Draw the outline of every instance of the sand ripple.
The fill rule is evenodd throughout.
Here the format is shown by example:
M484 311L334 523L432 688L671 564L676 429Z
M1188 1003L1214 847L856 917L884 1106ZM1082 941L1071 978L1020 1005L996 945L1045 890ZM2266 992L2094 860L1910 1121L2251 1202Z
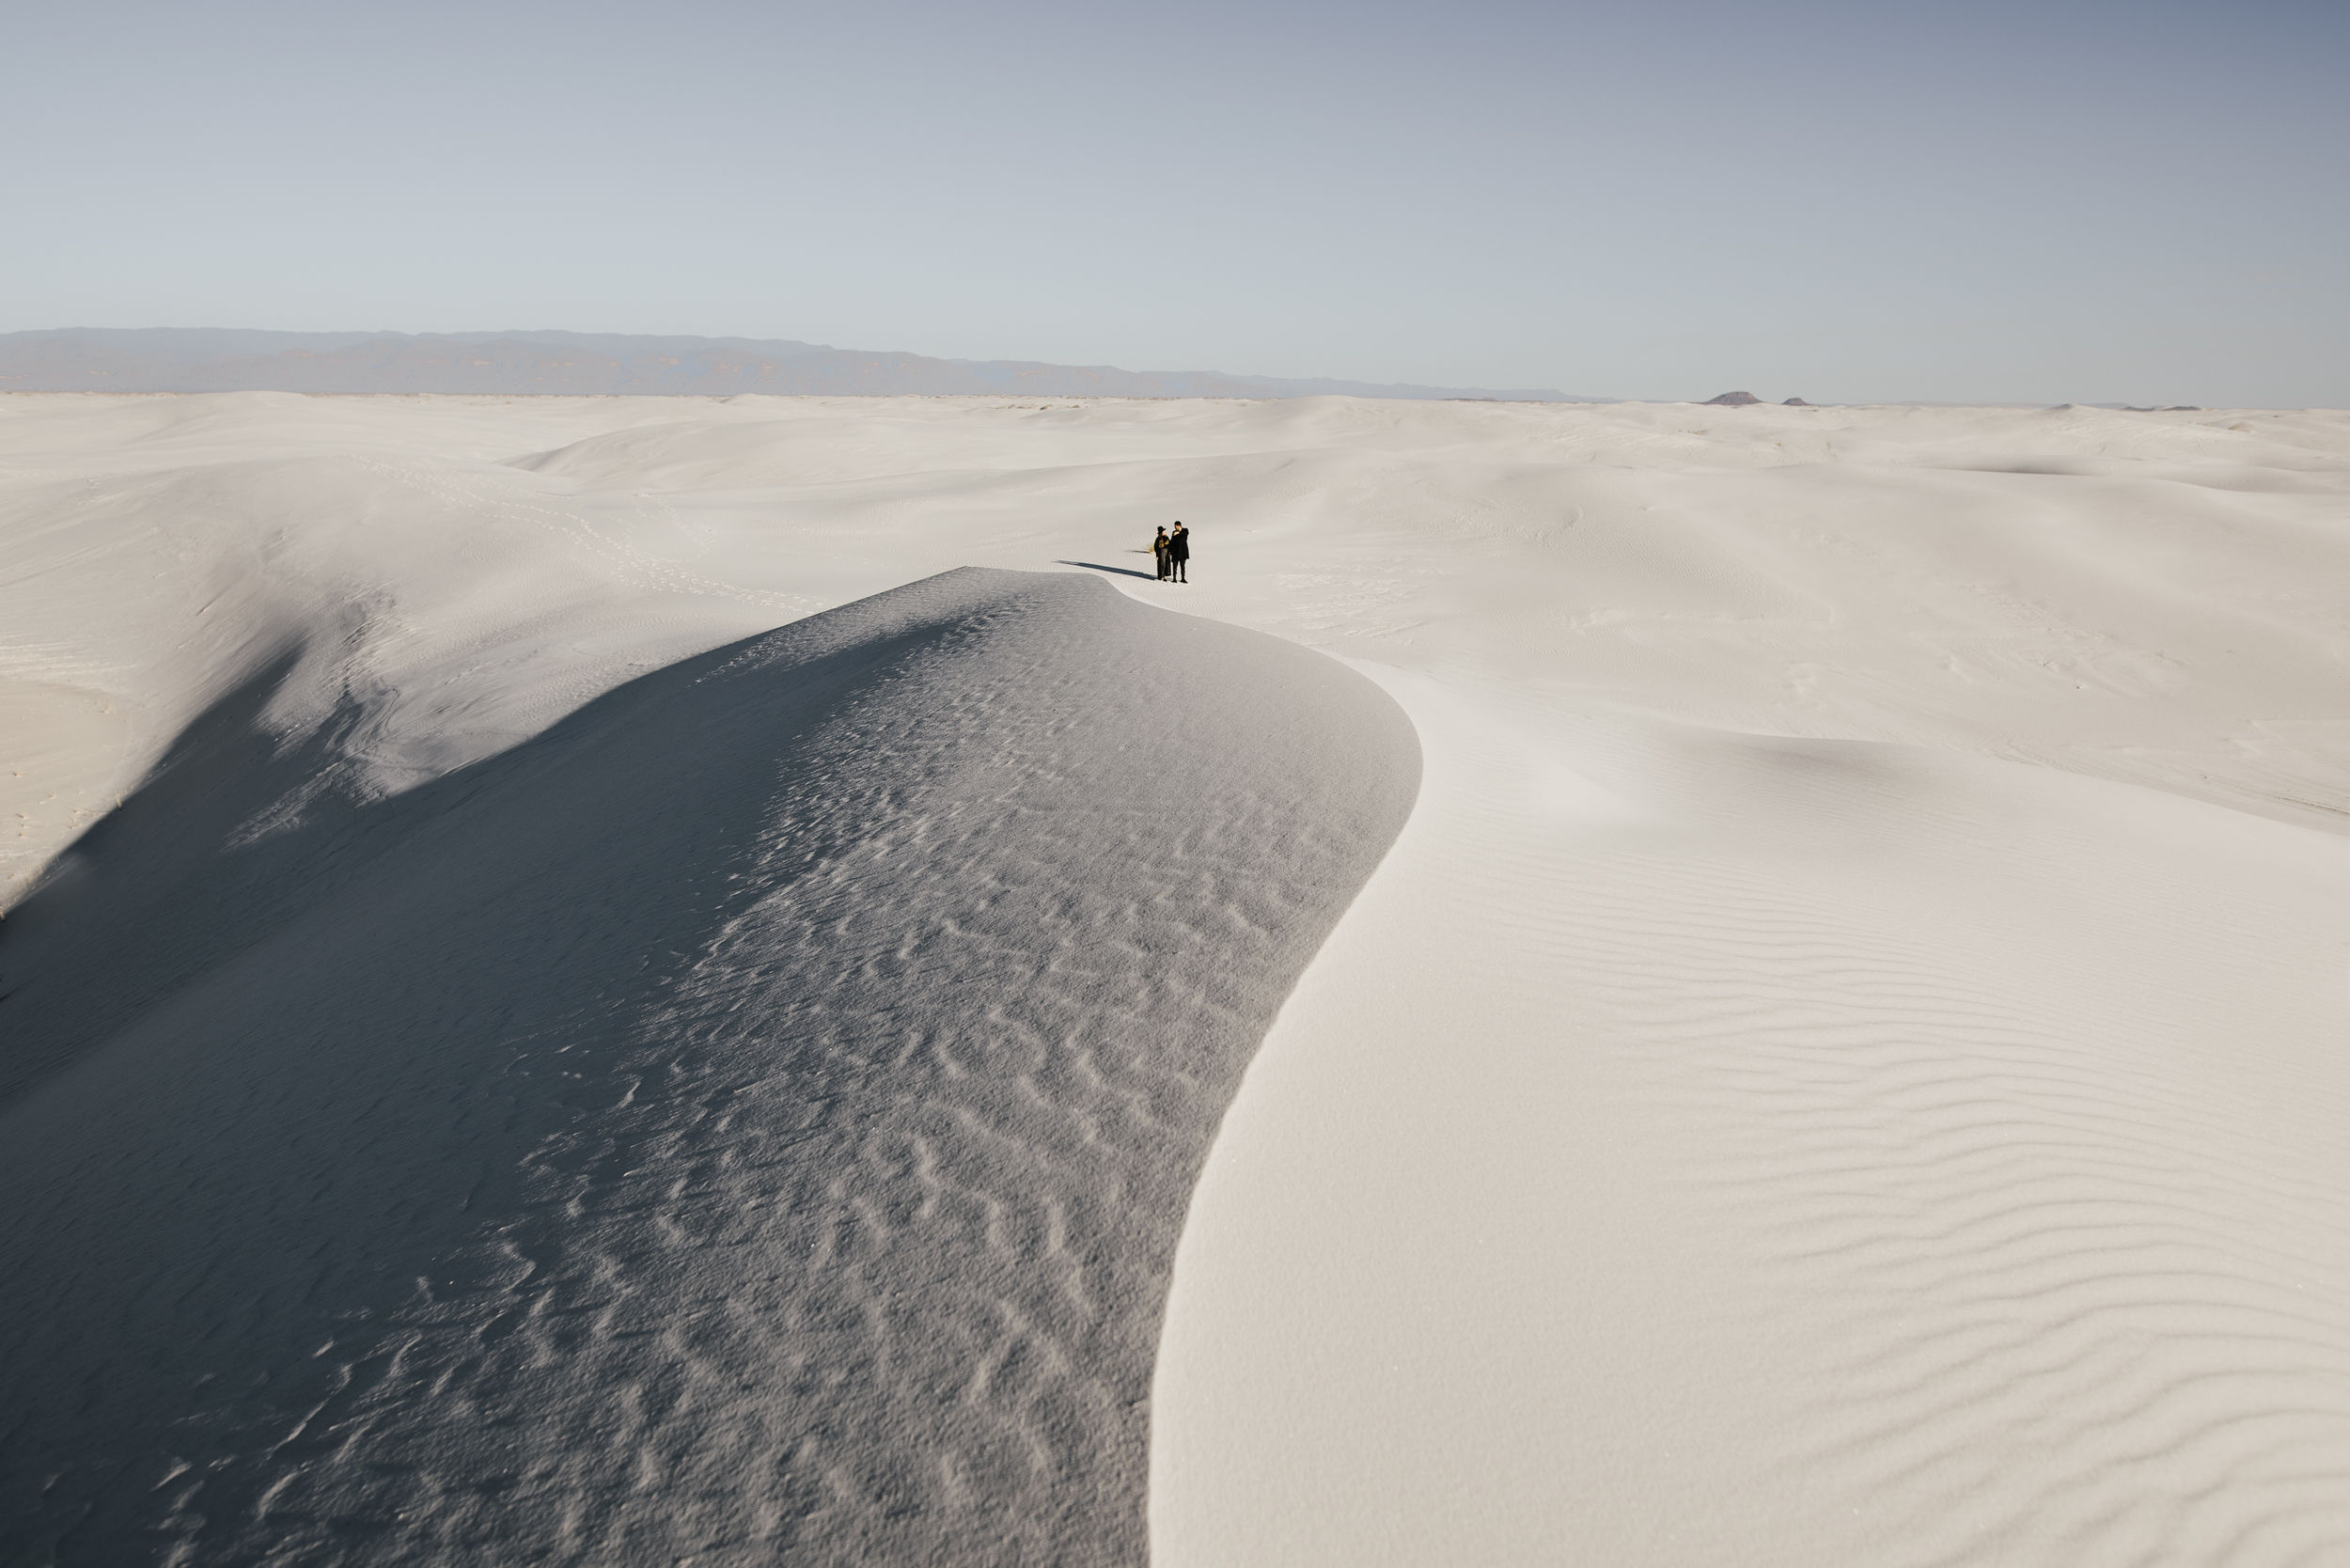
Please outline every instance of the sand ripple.
M2337 1029L2342 856L2326 836L2114 783L1862 743L1704 734L1474 700L1433 684L1410 701L1431 756L1423 806L1283 1014L1198 1194L1161 1354L1152 1500L1157 1561L1169 1564L1556 1563L1904 1568L2287 1568L2350 1561L2350 1229L2343 1225L2345 1077ZM1423 980L1388 987L1409 954Z
M1149 1385L1170 1261L1193 1180L1241 1072L1297 974L1397 832L1418 785L1418 742L1394 703L1342 666L1260 635L1142 608L1085 577L961 571L639 680L516 750L376 806L304 814L134 896L105 869L162 828L219 816L240 773L182 755L86 855L96 864L11 921L17 1053L46 1079L1 1119L0 1509L26 1561L605 1561L1138 1562ZM105 1039L79 1027L111 992Z

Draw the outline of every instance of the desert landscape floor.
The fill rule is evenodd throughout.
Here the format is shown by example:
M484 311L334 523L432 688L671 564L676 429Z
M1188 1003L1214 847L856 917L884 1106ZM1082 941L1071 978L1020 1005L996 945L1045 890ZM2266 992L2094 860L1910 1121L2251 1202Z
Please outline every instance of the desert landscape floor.
M12 839L0 870L0 1510L18 1561L729 1561L1901 1565L2323 1564L2350 1555L2350 1140L2342 940L2350 932L2350 415L1023 400L305 398L0 397L0 721ZM1156 583L1144 543L1179 516L1195 529L1195 583Z

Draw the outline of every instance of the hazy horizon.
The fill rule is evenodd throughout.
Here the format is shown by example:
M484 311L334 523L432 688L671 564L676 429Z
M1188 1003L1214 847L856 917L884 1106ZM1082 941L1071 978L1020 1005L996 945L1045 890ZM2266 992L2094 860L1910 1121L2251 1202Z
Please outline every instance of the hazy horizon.
M1459 400L1542 400L1566 405L1624 402L1709 403L1753 388L1730 388L1662 398L1622 398L1561 388L1446 387L1416 384L1367 384L1329 378L1272 378L1212 368L1070 366L1024 359L949 359L903 349L881 349L726 336L598 334L554 328L517 328L406 334L376 328L305 333L249 327L134 328L71 326L0 334L0 392L74 392L186 393L228 390L284 390L323 395L726 396L744 389L785 396L998 396L1066 398L1290 398L1329 394L1380 398L1423 397ZM740 350L786 350L799 355L916 361L911 370L868 374L866 384L781 388L756 385L558 386L503 384L485 385L392 384L321 386L314 353L394 341L477 344L534 342L540 346L588 347L603 353L634 352L641 370L647 356L691 343ZM29 384L22 372L38 359L18 360L10 352L26 338L75 340L75 336L177 340L149 345L144 366L174 365L246 372L242 379L209 378L180 384L121 381L119 366L103 381L86 380L80 366L47 367L59 372ZM1796 400L1816 406L2037 408L2066 405L2176 413L2175 407L2079 400L1957 401L1896 397L1860 404L1771 395L1759 398L1762 405ZM1105 385L1069 384L1066 375L995 384L916 385L925 366L999 372L1016 367L1039 372L1105 373ZM300 378L255 379L255 368L283 362L290 352L304 355ZM274 339L236 357L189 340L222 338ZM1157 390L1127 384L1155 379L1167 384ZM2200 406L2256 408L2283 405L2234 404Z
M2340 82L2350 13L2315 4L1984 6L1942 14L1830 3L1759 10L1709 1L1670 9L1543 6L1193 8L1178 23L1138 8L1025 7L1008 14L922 5L827 11L702 3L654 14L619 6L318 11L274 4L39 12L19 23L22 57L44 62L0 110L17 152L4 183L16 219L0 331L228 322L289 331L477 332L483 321L567 321L571 331L774 338L937 357L1678 399L1745 387L1774 400L2300 406L2350 404L2350 331L2337 274L2350 225L2333 190L2350 121Z

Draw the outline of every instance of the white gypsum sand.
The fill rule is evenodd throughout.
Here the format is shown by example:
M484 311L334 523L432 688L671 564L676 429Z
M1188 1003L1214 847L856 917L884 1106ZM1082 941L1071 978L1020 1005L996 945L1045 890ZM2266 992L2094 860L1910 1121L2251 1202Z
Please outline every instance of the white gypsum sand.
M530 1556L964 1563L1142 1561L1148 1392L1167 1273L1194 1177L1242 1071L1297 974L1401 825L1418 782L1417 741L1392 702L1341 666L1259 634L1149 610L1080 575L960 570L643 676L499 757L379 801L308 808L226 842L177 885L150 882L160 845L254 781L253 815L282 794L282 766L236 754L232 702L80 850L81 874L26 902L10 934L13 1023L58 1049L18 1105L3 1150L8 1517L69 1558L127 1560L160 1538L200 1558ZM334 722L294 750L296 775L321 773Z
M0 511L13 567L0 596L0 713L9 721L9 900L208 712L245 741L268 808L196 776L199 832L141 839L155 881L239 901L223 864L415 798L624 682L791 618L964 565L1096 571L1136 597L1324 649L1386 687L1418 728L1427 776L1410 822L1283 1010L1222 1130L1182 1238L1150 1412L1152 1557L1188 1563L2286 1564L2350 1551L2350 1331L2342 995L2350 417L2340 414L945 400L311 399L0 398ZM525 1517L464 1412L367 1392L306 1421L293 1450L362 1452L405 1407L451 1420L478 1482L346 1548L374 1561ZM759 1512L724 1445L679 1415L640 1449L638 1508L779 1533L791 1507ZM290 1494L241 1494L192 1466L154 1496L249 1543L307 1529ZM695 792L682 784L634 819L562 836L589 863L691 830ZM1195 584L1147 581L1150 527L1181 516L1196 529ZM606 1363L631 1402L688 1358L652 1340ZM207 1010L182 989L101 1028L118 1042ZM12 918L0 940L0 993L40 945ZM545 964L491 925L479 943L497 963ZM38 1096L0 1113L0 1143L36 1127ZM12 1035L8 1062L54 1070Z

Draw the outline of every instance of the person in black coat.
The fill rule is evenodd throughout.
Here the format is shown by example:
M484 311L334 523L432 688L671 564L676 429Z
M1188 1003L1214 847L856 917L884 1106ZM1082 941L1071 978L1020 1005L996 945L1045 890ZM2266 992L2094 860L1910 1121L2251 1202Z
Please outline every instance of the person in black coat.
M1167 526L1160 525L1151 547L1155 558L1156 573L1159 580L1164 581L1169 575L1168 556L1169 540Z
M1169 535L1166 556L1168 575L1175 581L1187 583L1186 568L1189 556L1188 531L1179 520Z

